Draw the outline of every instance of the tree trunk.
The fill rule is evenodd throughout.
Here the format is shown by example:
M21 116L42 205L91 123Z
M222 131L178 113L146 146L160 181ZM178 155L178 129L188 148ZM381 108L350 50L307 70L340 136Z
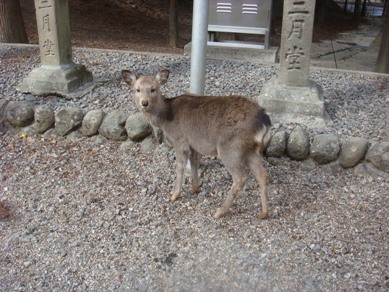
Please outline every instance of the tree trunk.
M376 71L380 73L389 73L389 13L386 13L383 28L381 41L380 48L376 65ZM389 2L387 2L385 7L387 12L388 10Z
M354 8L353 19L355 21L359 21L361 13L361 0L355 0L355 4Z
M19 0L0 0L0 43L28 43L28 40L24 24Z
M366 15L367 4L366 2L368 1L364 0L363 0L361 14L362 17L365 17Z
M345 0L344 5L344 12L346 15L347 12L348 0Z
M178 39L178 19L177 4L177 0L170 0L169 15L169 46L172 47L177 47Z
M382 16L385 16L386 14L386 10L388 6L388 4L387 6L388 0L385 0L384 4L384 8L382 12Z

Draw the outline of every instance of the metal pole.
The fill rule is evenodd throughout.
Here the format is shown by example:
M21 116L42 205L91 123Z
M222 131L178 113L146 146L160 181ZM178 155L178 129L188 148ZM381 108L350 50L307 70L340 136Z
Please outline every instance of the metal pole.
M204 95L205 81L206 53L208 34L208 4L209 0L194 0L193 7L192 33L191 52L191 60L190 83L190 93L196 95Z

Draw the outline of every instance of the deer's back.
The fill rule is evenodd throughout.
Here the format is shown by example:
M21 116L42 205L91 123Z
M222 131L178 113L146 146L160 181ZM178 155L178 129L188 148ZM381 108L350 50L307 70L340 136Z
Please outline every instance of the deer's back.
M264 125L269 126L270 121L263 109L257 103L242 96L210 96L203 97L186 95L182 95L172 99L165 99L167 112L165 117L167 122L165 129L166 134L175 140L182 138L188 139L192 147L202 154L215 155L216 147L224 143L231 143L234 139L239 141L241 147L253 147L255 143L253 137L260 128Z
M169 105L169 109L167 119L184 124L191 123L195 126L203 125L209 127L217 128L222 127L227 129L244 127L245 128L255 128L258 121L265 115L264 111L257 103L242 96L199 96L183 95L166 101Z

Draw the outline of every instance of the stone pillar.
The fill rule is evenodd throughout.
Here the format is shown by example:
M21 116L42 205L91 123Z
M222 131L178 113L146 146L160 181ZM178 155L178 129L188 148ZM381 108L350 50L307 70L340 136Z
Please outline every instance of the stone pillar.
M86 70L85 66L73 63L72 58L72 54L70 30L69 17L68 0L35 0L35 4L38 34L41 59L41 66L31 72L24 80L18 89L23 92L29 92L39 95L57 94L66 97L77 97L77 94L81 92L81 87L85 87L86 84L90 85L93 78L92 74Z
M281 69L279 75L279 83L290 86L308 86L308 80L310 60L312 38L314 21L315 1L300 1L288 0L284 2L284 13L282 27L282 39L280 53L280 65Z
M276 121L297 122L306 124L310 126L324 125L323 117L324 115L324 104L321 98L321 89L319 85L309 80L309 70L313 29L315 5L315 1L307 0L284 0L284 4L280 56L280 66L278 79L271 81L263 87L258 100L261 105L266 108Z

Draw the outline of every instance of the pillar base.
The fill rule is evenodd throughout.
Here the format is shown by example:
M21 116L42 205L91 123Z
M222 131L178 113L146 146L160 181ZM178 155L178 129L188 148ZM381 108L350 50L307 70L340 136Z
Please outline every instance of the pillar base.
M271 117L273 122L301 123L311 128L318 127L325 127L325 120L326 116L324 108L324 103L322 99L322 91L321 86L310 80L308 86L304 87L289 86L279 83L278 78L265 84L258 98L259 104L265 108Z
M25 93L31 93L37 95L48 95L53 94L62 96L69 99L78 98L86 94L90 90L93 85L93 76L83 65L73 64L68 65L57 66L49 65L44 65L31 71L19 86L18 90Z

